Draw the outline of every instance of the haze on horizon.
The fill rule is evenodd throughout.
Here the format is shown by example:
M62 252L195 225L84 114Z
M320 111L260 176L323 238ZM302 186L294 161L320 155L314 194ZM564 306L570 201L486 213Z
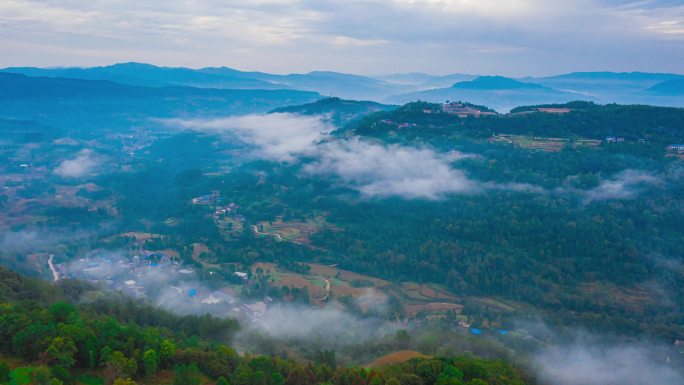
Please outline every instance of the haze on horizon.
M0 66L93 66L132 61L152 63L156 65L197 67L216 66L281 73L327 70L365 74L385 74L403 72L497 74L509 76L538 76L577 71L635 71L684 73L684 2L677 0L622 1L618 0L577 0L570 2L539 0L278 0L228 1L208 0L199 2L170 0L163 4L137 1L3 0L0 4Z

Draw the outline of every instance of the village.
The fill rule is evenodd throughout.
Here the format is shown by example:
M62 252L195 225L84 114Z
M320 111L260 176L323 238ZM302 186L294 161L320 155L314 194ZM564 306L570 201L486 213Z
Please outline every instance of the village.
M236 279L231 282L226 282L220 288L213 288L198 279L199 271L183 265L174 257L166 253L158 251L143 250L126 254L96 253L90 256L66 263L52 264L52 255L48 262L56 280L73 278L80 279L110 290L138 299L144 299L151 303L175 312L191 314L209 313L217 316L235 318L241 321L252 323L259 322L268 305L273 300L267 297L263 300L244 300L241 295L241 287L250 285L250 273L238 271L231 272Z

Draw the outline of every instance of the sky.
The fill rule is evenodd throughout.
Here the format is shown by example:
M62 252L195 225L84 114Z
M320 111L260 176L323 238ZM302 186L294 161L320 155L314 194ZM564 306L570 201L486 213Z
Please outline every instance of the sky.
M0 0L0 66L93 66L132 61L168 66L204 67L221 66L278 73L301 73L313 70L327 70L372 75L406 72L492 74L511 76L540 76L576 71L612 70L684 73L684 0L619 1L615 0L346 0L174 0L156 1L124 0Z

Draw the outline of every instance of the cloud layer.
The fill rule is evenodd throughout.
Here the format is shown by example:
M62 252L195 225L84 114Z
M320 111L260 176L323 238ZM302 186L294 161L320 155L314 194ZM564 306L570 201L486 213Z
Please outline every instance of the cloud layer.
M334 0L330 1L298 0L262 0L246 2L206 0L201 2L167 1L162 8L147 2L95 0L88 2L45 0L5 0L0 5L0 49L7 54L0 59L0 66L23 65L99 65L125 61L145 61L157 64L190 66L225 65L247 69L278 72L300 72L317 69L364 73L420 71L442 73L456 72L513 75L533 75L583 70L624 70L681 71L684 58L684 6L680 1L583 0L556 2L541 0Z
M476 190L476 185L461 171L452 167L449 163L459 158L446 154L440 154L428 148L417 148L395 145L380 145L355 139L324 143L319 147L316 160L304 166L304 172L315 175L330 175L338 178L367 196L374 197L382 197L397 196L405 198L416 198L437 199L451 193L461 193Z
M235 139L252 146L254 156L273 161L294 163L300 162L303 173L312 177L322 176L330 178L342 186L356 190L366 197L377 198L399 197L407 199L441 199L451 194L476 193L492 190L503 190L539 194L553 194L579 197L584 205L607 200L626 200L635 198L646 189L660 187L683 178L682 167L673 167L660 173L631 169L601 179L598 185L590 189L582 189L572 186L572 178L568 178L566 185L552 190L525 183L499 183L478 181L470 178L465 172L456 167L458 160L474 156L457 152L441 153L427 147L417 147L402 145L390 145L357 138L340 138L329 134L336 129L320 116L304 116L288 113L279 113L204 120L163 120L166 124L180 128L221 135L231 139Z
M652 345L640 344L606 344L595 341L580 340L570 345L549 347L538 354L534 360L540 377L544 382L553 385L641 385L646 384L675 385L684 383L684 377L667 363L669 353L664 349L658 348Z
M103 163L103 159L99 156L89 149L83 149L77 154L75 158L62 161L54 170L54 173L59 176L65 178L80 178L86 176L95 175Z
M348 345L378 338L396 332L397 325L378 318L360 318L335 307L315 308L284 304L276 304L269 307L256 325L252 325L252 329L265 333L270 336L282 340L308 341L323 344L330 347Z
M439 199L448 194L470 192L478 188L461 170L455 168L450 164L466 156L458 153L442 154L428 148L418 148L406 146L380 144L357 139L337 139L327 134L334 129L321 118L285 113L265 115L257 115L211 120L171 120L166 123L188 129L237 137L241 140L253 146L255 155L270 160L291 162L303 160L303 172L312 176L326 176L334 179L344 186L357 190L366 197L386 197L397 196L410 199Z
M326 134L334 130L334 127L327 124L317 116L303 116L287 113L275 113L264 115L250 115L210 120L166 120L167 124L175 125L183 128L222 135L234 135L241 141L254 145L258 156L271 160L280 161L292 161L302 154L309 152L316 143L324 138Z

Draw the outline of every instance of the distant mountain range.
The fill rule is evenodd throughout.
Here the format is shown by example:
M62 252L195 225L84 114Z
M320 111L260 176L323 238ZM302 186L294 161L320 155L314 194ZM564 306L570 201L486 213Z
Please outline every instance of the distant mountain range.
M106 80L128 85L149 87L180 86L203 88L234 89L261 89L266 90L287 89L318 92L322 94L354 99L382 99L384 96L412 90L413 86L408 86L368 77L325 71L317 71L304 74L277 75L258 72L245 72L225 67L211 67L199 69L160 67L141 63L122 63L109 66L86 68L50 68L16 67L0 69L0 72L16 73L31 76L54 77L93 80Z
M140 63L122 63L108 66L85 68L51 68L17 67L0 69L3 72L43 77L106 81L114 82L122 85L153 88L157 87L183 87L246 90L297 90L315 92L325 96L399 104L420 99L433 102L443 102L447 100L460 100L487 105L502 111L524 104L562 103L574 100L584 100L605 103L644 104L684 107L684 75L661 73L578 72L548 77L509 78L498 76L480 76L469 74L452 74L439 76L423 73L411 73L376 76L364 76L324 71L285 75L242 71L226 67L211 67L198 69L163 67Z
M648 91L658 94L675 95L680 95L684 96L684 78L677 78L673 79L670 79L657 84L649 88Z
M514 79L497 76L481 76L473 80L458 82L451 87L434 89L410 93L391 97L389 101L401 104L417 100L432 102L457 101L466 101L491 107L501 111L509 110L520 105L547 103L563 103L579 99L595 101L595 98L569 92L561 91L536 83L519 81Z
M576 100L592 101L601 103L648 104L668 106L684 107L684 76L675 74L589 72L569 74L543 78L529 78L515 79L498 76L481 76L471 80L457 82L453 86L426 90L388 97L387 102L404 103L416 100L435 102L460 100L487 105L501 111L505 111L519 105L532 104L564 103Z
M44 77L34 77L13 73L0 73L0 117L10 119L34 120L59 127L74 129L90 129L105 126L125 126L155 118L183 117L187 118L221 116L234 114L263 113L279 107L312 102L323 98L319 93L295 90L223 89L174 86L152 87L126 85L110 81Z

